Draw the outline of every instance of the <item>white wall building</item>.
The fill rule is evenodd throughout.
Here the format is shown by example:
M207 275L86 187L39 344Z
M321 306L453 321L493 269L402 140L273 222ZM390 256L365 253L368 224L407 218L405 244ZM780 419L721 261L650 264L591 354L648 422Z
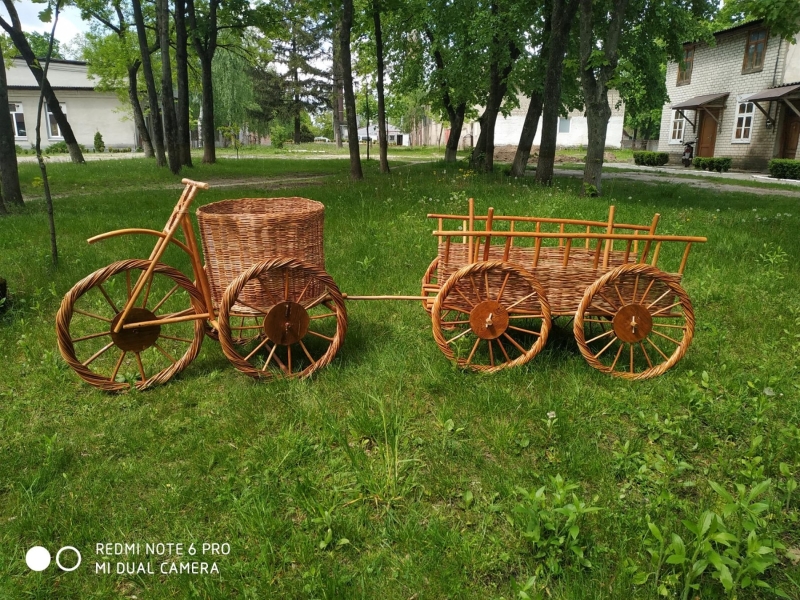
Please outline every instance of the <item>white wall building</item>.
M695 155L706 157L731 157L735 168L764 169L771 158L799 158L798 141L800 134L800 47L797 43L791 44L770 33L761 21L753 21L715 33L714 46L701 42L685 43L683 64L668 63L666 81L670 102L663 107L659 151L668 152L672 162L678 162L686 141L695 142Z
M114 92L100 92L95 90L95 81L87 75L87 63L78 61L52 60L48 70L48 80L59 101L78 142L89 148L93 147L95 132L100 131L106 147L136 147L135 125L130 115L130 106L121 102ZM35 146L36 113L39 100L39 85L23 59L15 58L7 72L9 104L15 131L15 143L21 147L28 148ZM43 107L41 132L43 149L64 139L55 121L49 112L45 103Z

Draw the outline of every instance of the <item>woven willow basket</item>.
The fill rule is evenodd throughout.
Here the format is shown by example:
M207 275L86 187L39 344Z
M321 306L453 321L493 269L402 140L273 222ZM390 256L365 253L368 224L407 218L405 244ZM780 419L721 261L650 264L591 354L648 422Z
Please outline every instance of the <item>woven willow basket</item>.
M215 307L219 307L223 294L230 283L246 269L258 262L278 258L296 258L324 269L323 238L324 205L319 202L299 197L282 198L247 198L221 201L197 208L197 215L205 258L205 265ZM251 281L239 296L244 303L253 307L266 308L285 299L286 273L266 273L258 280ZM292 271L289 275L289 298L297 298L305 289L304 299L314 299L324 292L312 282L307 289L310 280L302 272ZM244 312L248 312L245 307L240 307Z

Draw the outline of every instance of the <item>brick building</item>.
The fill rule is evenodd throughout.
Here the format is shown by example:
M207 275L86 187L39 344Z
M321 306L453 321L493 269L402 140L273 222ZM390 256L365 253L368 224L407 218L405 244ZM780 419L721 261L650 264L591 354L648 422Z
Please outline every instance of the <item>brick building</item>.
M797 43L791 44L770 33L761 21L754 21L716 32L714 46L701 42L684 44L684 59L681 64L671 63L667 66L666 84L670 101L663 108L660 134L659 151L670 153L670 162L679 163L685 141L695 141L695 156L732 157L734 168L764 170L772 157L798 158L798 139L800 135L800 47Z

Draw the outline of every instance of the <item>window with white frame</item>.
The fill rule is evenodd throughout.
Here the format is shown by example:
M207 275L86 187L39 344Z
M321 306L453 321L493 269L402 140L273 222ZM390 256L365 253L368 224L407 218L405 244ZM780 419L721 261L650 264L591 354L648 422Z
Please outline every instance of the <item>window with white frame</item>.
M674 111L672 119L670 139L669 143L674 144L682 143L684 134L685 120L683 113L679 111Z
M54 114L53 114L48 107L47 112L48 135L50 139L64 139L59 127ZM59 105L62 113L65 115L67 113L65 104L61 103Z
M9 109L12 122L12 126L14 130L14 134L16 138L23 138L27 137L23 108L21 104L9 103Z
M732 142L735 143L749 143L751 138L755 107L753 102L741 101L737 104L736 119Z

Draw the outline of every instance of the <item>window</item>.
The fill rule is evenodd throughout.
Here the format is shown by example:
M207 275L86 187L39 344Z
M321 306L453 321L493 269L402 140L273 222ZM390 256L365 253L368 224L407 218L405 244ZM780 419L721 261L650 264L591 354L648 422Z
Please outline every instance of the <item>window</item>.
M682 143L683 137L685 119L682 113L678 111L674 111L673 114L670 141L669 143L674 144Z
M559 126L558 133L570 133L570 128L571 118L565 118L559 117Z
M63 139L63 137L58 126L55 116L48 108L47 110L47 114L48 134L50 139ZM66 108L65 104L59 104L60 107L63 114L66 115Z
M9 108L15 137L19 138L23 138L27 137L22 104L9 103Z
M685 85L690 84L693 66L695 47L692 46L684 49L684 53L683 60L679 63L677 85Z
M749 143L751 139L751 135L755 108L753 102L739 102L737 106L736 119L732 143Z
M764 61L767 37L767 32L762 28L757 30L753 30L748 33L742 72L744 73L757 72L762 70Z

